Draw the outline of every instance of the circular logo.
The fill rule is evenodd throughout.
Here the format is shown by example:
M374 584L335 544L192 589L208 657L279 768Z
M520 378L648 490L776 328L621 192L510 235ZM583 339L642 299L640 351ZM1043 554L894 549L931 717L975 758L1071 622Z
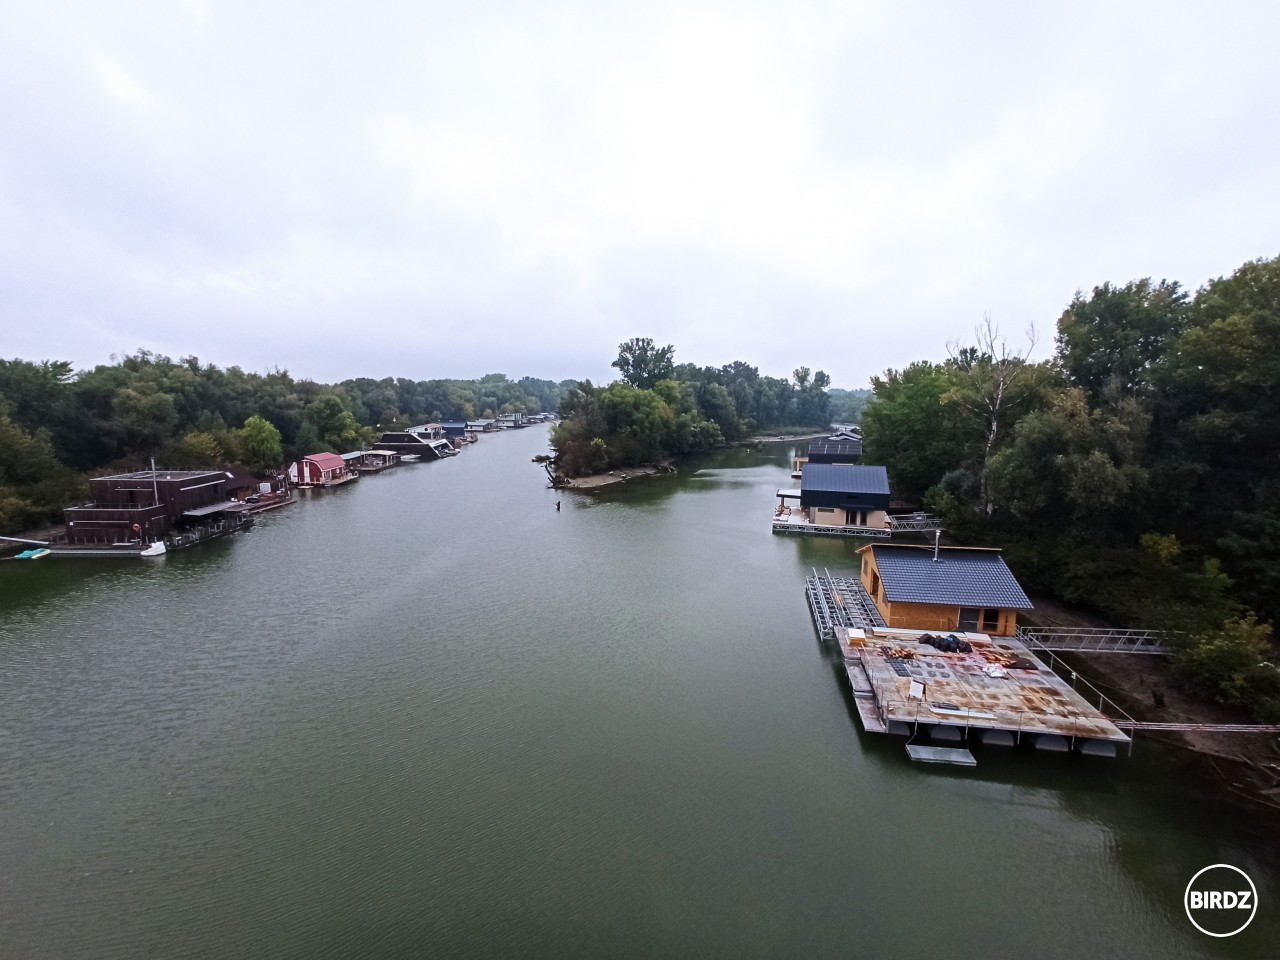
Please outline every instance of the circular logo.
M1215 864L1199 870L1188 883L1184 896L1184 908L1191 923L1201 932L1209 936L1223 938L1232 936L1244 930L1252 920L1257 911L1257 892L1253 882L1243 870L1228 864Z

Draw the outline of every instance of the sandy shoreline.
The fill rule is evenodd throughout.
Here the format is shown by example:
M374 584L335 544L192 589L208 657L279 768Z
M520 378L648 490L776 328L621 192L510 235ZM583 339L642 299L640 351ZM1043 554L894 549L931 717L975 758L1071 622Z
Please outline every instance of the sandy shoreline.
M640 476L649 476L661 473L675 473L675 467L668 465L646 465L637 467L622 468L604 473L596 474L565 480L557 485L557 489L591 490L622 483Z

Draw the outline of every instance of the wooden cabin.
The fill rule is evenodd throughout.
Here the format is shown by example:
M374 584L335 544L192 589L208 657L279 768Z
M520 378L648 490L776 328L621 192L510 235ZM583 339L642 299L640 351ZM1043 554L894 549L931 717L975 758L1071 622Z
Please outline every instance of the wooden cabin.
M861 548L861 581L889 627L945 632L979 632L994 636L1012 636L1016 631L1018 611L1032 609L1032 604L1005 563L998 549L875 544Z
M326 452L309 455L291 464L286 471L289 479L296 487L328 487L358 479L359 473L340 456L336 454Z

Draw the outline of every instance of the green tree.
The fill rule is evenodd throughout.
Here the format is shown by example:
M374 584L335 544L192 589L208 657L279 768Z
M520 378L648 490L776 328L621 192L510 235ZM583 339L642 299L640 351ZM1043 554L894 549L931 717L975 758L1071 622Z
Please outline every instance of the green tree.
M1150 391L1153 372L1185 325L1187 317L1187 297L1176 283L1163 280L1153 285L1150 279L1142 279L1118 287L1105 283L1095 288L1087 300L1079 292L1059 319L1057 339L1058 361L1069 382L1085 391L1091 401L1097 402L1108 388L1130 395L1145 394Z
M674 345L656 347L651 338L634 338L619 345L618 357L611 365L620 371L624 380L633 387L640 389L651 389L658 381L671 378L674 373Z
M195 431L187 434L177 443L172 446L165 458L171 465L178 468L193 469L220 466L224 461L224 451L214 436L210 433Z
M963 423L958 406L942 402L951 385L946 371L942 366L919 360L901 371L889 370L882 376L872 378L872 396L862 415L864 462L882 464L887 468L895 494L919 499L949 472L964 462L966 451L976 437L972 425Z
M1186 479L1186 503L1180 533L1183 539L1220 557L1248 606L1272 621L1280 617L1280 299L1280 259L1247 262L1230 277L1215 280L1199 291L1189 309L1187 327L1171 346L1154 379L1160 391L1155 404L1157 440L1165 474Z
M260 470L267 470L277 468L284 459L281 433L275 426L265 419L256 415L247 419L236 437L241 459L247 465Z
M360 441L359 425L351 412L345 408L341 400L336 396L330 394L318 398L306 408L303 417L304 429L308 424L313 428L323 447L333 452L342 453L358 448Z
M325 451L327 448L317 428L313 422L304 420L297 434L295 445L297 451L300 456L306 456L311 454Z

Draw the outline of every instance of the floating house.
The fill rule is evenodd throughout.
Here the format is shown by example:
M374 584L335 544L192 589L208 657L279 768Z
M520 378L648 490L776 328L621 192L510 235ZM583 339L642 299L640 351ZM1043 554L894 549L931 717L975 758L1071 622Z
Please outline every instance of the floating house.
M429 440L441 439L445 437L442 423L425 423L409 428L409 432Z
M793 478L800 479L805 465L809 463L855 465L861 463L862 453L862 445L861 438L846 434L838 434L831 437L811 442L806 456L796 457L793 463Z
M244 504L230 501L227 490L228 475L226 471L212 469L179 471L155 469L94 478L89 481L92 501L64 510L66 548L78 548L143 546L164 541L172 534L189 542L236 529L251 522ZM57 544L55 553L72 552Z
M1018 612L1034 608L997 549L875 544L859 549L862 559L860 580L888 627L943 632L978 632L989 636L1010 637L1016 633Z
M523 413L509 413L505 414L500 414L497 419L500 428L504 429L525 427L527 424Z
M415 455L424 459L441 459L457 452L447 438L443 426L439 424L427 424L404 431L384 432L375 446L375 451L391 451L403 457L407 455Z
M773 529L777 532L815 533L838 536L873 537L888 537L891 532L887 517L890 495L886 467L865 465L810 463L804 467L799 489L778 489L779 502L774 514Z
M466 432L477 433L494 433L499 432L503 429L496 419L488 418L467 421L466 428Z
M400 459L397 453L387 450L371 450L369 451L357 451L343 454L342 458L347 464L349 469L353 469L360 473L376 473L398 464Z
M458 420L453 421L444 421L441 425L443 436L450 439L458 439L463 438L466 434L468 429L468 425L466 421Z
M290 465L286 471L290 481L296 486L302 488L336 486L359 479L359 473L340 456L336 454L326 452L314 454L304 457Z

